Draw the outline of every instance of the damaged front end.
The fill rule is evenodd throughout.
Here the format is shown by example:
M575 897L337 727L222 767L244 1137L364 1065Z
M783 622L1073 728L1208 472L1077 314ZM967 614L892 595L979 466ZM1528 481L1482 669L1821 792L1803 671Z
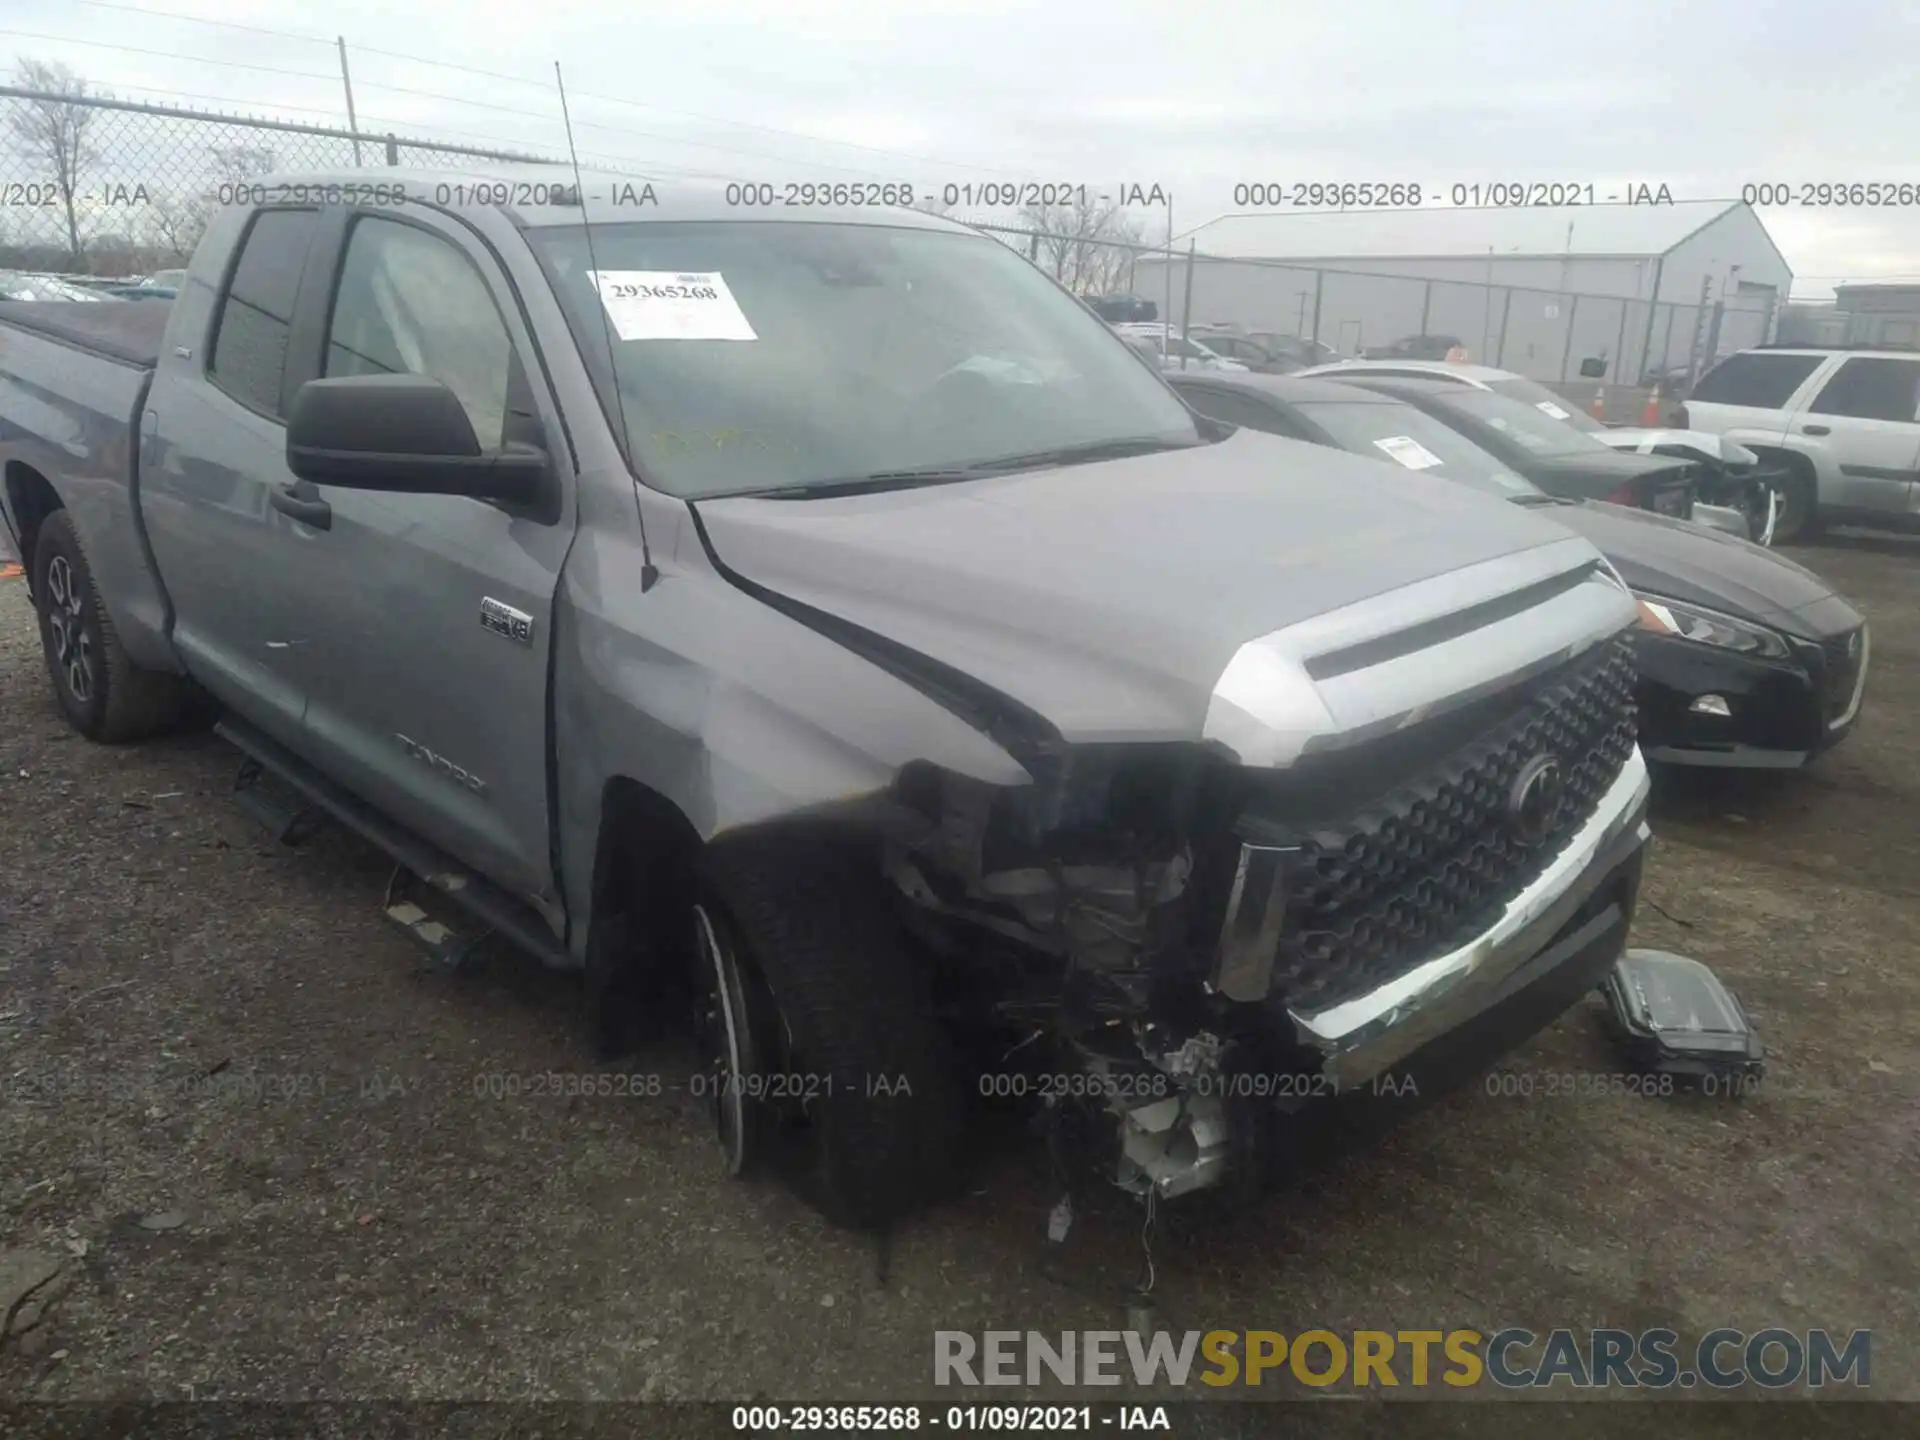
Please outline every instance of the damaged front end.
M1275 1113L1367 1085L1433 1036L1472 1017L1536 953L1578 920L1644 839L1645 772L1634 743L1631 651L1624 640L1604 639L1514 680L1357 744L1310 750L1283 768L1245 766L1221 744L1061 746L1030 766L1037 784L1010 790L927 769L903 780L900 796L922 823L890 840L887 867L919 935L947 957L956 1011L1006 1037L987 1064L983 1092L1037 1098L1058 1154L1136 1194L1166 1198L1227 1185L1257 1191L1272 1164L1269 1136Z

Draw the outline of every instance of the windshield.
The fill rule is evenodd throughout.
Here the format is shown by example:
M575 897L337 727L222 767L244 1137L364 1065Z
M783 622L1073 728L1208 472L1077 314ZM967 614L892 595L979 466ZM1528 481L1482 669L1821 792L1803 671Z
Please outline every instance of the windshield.
M572 227L529 231L590 367L605 374L609 324L629 454L649 483L686 498L817 485L906 471L951 470L1014 456L1125 441L1201 444L1192 415L1104 324L1010 248L985 236L930 229L827 223L740 221L597 225L591 234L600 287L582 230Z
M1538 456L1572 456L1611 451L1600 440L1555 418L1523 400L1499 393L1461 387L1448 389L1440 398L1445 405L1475 418L1527 453Z
M1509 497L1541 495L1534 485L1509 471L1498 459L1434 417L1409 405L1395 403L1314 401L1294 404L1304 418L1326 431L1342 449L1358 454L1391 460L1407 468Z
M1589 414L1537 382L1519 377L1491 382L1492 391L1528 404L1555 420L1589 433L1599 432L1607 428Z

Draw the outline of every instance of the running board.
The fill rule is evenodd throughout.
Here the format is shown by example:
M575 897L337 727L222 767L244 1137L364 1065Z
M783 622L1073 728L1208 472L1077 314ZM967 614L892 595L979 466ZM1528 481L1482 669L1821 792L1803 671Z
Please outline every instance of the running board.
M388 918L408 931L444 964L456 969L465 964L475 943L488 931L501 935L553 969L575 968L575 962L538 912L338 785L280 744L230 715L215 725L215 733L239 749L246 758L293 789L314 807L385 852L405 871L479 921L484 932L473 941L461 941L409 899L407 884L397 873L382 904Z
M324 819L324 812L309 804L290 802L261 783L267 773L258 761L243 752L232 788L232 796L237 806L269 832L276 843L297 847L314 834Z

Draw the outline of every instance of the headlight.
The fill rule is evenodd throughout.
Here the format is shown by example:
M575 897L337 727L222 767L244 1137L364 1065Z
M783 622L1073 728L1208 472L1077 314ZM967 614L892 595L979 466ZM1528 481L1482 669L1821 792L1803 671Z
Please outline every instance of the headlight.
M1760 657L1786 659L1790 653L1785 641L1777 634L1762 627L1692 605L1665 598L1636 595L1639 605L1639 627L1655 633L1675 636Z

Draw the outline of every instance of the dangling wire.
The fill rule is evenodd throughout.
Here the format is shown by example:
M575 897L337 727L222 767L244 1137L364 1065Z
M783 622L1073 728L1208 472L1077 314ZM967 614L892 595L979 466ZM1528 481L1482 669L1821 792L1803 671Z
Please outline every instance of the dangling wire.
M1145 1219L1141 1235L1141 1239L1147 1267L1146 1283L1139 1293L1142 1298L1150 1295L1155 1287L1156 1273L1152 1252L1151 1237L1156 1218L1157 1202L1157 1188L1149 1184L1145 1198Z

